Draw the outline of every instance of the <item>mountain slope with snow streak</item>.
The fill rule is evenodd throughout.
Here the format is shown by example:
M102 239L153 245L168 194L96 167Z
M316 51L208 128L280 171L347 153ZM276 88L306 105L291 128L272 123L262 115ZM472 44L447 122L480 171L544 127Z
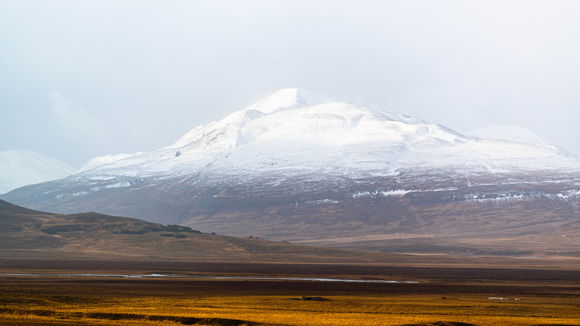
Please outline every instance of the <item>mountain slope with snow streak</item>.
M152 152L112 155L93 159L68 178L40 185L24 187L3 195L2 199L27 207L62 213L93 211L139 218L155 222L187 224L203 231L219 231L240 236L253 231L276 238L316 236L361 233L368 234L409 230L424 232L498 232L498 227L506 232L514 228L522 232L520 224L511 222L517 217L530 230L548 216L551 221L566 221L577 216L576 208L580 192L580 161L576 156L560 148L548 145L483 139L461 134L446 127L403 115L352 103L336 102L322 95L295 89L285 89L243 110L235 112L219 121L196 127L171 145ZM488 216L496 221L491 225L480 216Z

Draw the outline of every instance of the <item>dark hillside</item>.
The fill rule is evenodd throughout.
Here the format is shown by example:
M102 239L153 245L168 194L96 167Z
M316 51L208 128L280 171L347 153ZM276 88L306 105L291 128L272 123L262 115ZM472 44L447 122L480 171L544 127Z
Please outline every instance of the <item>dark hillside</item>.
M382 259L393 255L347 250L304 246L282 242L276 242L259 239L249 239L202 233L189 227L178 225L165 225L148 222L133 218L106 215L92 212L64 215L36 211L14 205L0 199L0 256L11 257L40 257L44 258L89 257L104 259L141 259L145 258L186 260L193 259L197 261L205 260L280 261L335 261L345 259L367 259L375 257Z

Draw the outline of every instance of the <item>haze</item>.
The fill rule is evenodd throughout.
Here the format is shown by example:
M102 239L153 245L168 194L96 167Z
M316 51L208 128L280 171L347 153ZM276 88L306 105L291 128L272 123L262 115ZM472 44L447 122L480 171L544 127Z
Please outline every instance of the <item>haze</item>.
M461 132L496 125L514 125L528 128L546 141L580 153L580 109L580 3L572 1L437 1L189 1L109 1L89 2L67 1L0 1L0 151L21 148L41 152L78 167L91 158L100 155L153 150L171 144L193 127L220 119L282 88L296 87L324 94L335 99L371 105L447 126Z

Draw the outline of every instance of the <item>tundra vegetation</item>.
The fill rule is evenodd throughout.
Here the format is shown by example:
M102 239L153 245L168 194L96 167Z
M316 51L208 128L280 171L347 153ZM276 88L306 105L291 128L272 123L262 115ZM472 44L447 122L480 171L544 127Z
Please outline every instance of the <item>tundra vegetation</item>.
M492 266L482 259L465 259L462 265L438 266L423 258L406 257L407 264L346 264L212 262L161 260L108 261L92 259L48 259L3 257L0 268L4 275L0 275L0 325L305 325L576 325L580 324L580 293L578 264L573 261L560 261L560 268L554 268L553 262L524 262L504 260ZM156 274L174 276L170 278L156 277L129 278L125 277L9 275L19 273L36 274L108 274L113 272L134 275ZM300 280L281 280L272 278L326 278L376 281L394 280L398 283L324 282ZM265 277L269 279L220 279L232 275L255 278ZM301 300L302 297L323 300ZM407 279L419 283L403 283ZM413 259L419 266L413 267Z

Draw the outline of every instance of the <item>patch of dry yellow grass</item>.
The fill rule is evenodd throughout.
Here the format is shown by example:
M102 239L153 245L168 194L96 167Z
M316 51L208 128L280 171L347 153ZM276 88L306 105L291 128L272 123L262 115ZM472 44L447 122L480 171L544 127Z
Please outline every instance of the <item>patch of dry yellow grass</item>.
M580 309L577 301L565 298L549 297L534 297L524 298L520 301L494 301L484 297L474 296L464 296L444 299L440 297L422 295L418 296L369 297L361 296L344 296L328 297L326 302L289 300L280 296L232 296L192 297L175 297L105 298L101 300L57 302L48 298L21 297L2 307L0 319L13 326L28 320L30 325L35 325L37 321L59 321L67 325L69 321L79 325L97 325L101 324L120 325L174 325L180 321L164 320L152 321L146 316L164 316L196 318L233 319L245 321L251 324L282 325L397 325L423 323L431 323L439 321L459 322L482 325L580 324ZM123 319L102 317L94 318L96 314L116 314L134 317ZM54 312L52 316L34 316L33 312L42 310Z

